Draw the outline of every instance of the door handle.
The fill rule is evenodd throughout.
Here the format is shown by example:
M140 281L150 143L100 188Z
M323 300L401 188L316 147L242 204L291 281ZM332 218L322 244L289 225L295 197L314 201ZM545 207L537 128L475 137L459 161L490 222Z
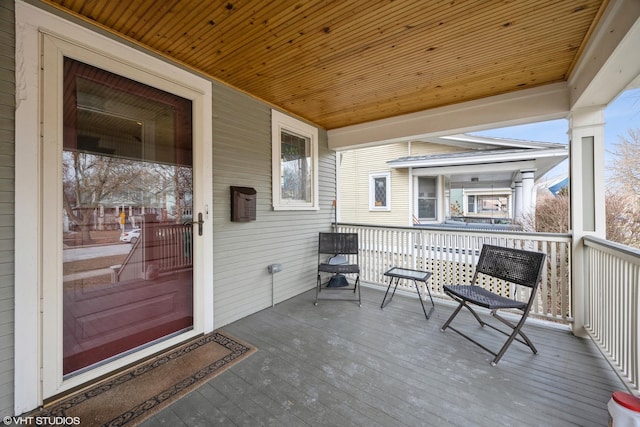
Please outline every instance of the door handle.
M198 224L198 235L201 236L203 235L203 226L204 222L202 213L198 213L198 221L188 221L184 222L185 225L189 225Z

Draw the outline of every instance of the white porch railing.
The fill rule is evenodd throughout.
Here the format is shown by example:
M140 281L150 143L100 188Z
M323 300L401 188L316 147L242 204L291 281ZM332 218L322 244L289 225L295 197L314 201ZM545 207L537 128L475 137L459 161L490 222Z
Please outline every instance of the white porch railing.
M192 268L192 226L180 224L164 224L150 222L152 223L143 223L141 238L135 243L122 265L112 267L111 279L113 283L124 281L145 278L151 265L157 274L183 269Z
M497 231L464 230L422 227L390 227L350 224L338 224L338 231L358 233L359 238L361 273L361 280L386 287L384 272L394 266L430 271L432 275L428 283L433 297L449 298L443 292L442 286L446 284L459 283L467 283L471 280L473 272L481 247L484 243L516 248L539 251L547 254L547 265L536 303L530 315L568 324L572 321L570 284L571 272L571 235ZM482 285L505 295L513 295L513 291L506 284L495 281L487 281ZM413 282L400 282L398 288L415 293ZM515 297L526 301L527 295L515 295Z
M640 387L639 357L640 353L639 333L640 281L640 251L604 240L585 236L584 243L587 261L586 282L586 329L616 369L629 388L637 393Z

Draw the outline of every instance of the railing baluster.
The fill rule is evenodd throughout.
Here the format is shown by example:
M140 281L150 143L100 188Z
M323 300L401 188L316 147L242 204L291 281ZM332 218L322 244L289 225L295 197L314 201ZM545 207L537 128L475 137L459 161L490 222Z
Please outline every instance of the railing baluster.
M597 238L587 237L584 240L587 253L586 287L585 292L588 299L586 323L585 327L593 339L616 368L629 389L638 393L640 381L638 368L640 355L638 346L640 298L639 292L640 270L640 250L633 249Z

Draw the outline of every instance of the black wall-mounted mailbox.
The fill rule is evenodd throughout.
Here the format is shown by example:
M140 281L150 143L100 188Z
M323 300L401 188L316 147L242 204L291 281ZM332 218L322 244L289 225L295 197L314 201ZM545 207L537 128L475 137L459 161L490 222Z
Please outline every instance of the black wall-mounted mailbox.
M256 189L249 187L244 187L230 186L231 204L231 221L236 222L247 222L256 220Z

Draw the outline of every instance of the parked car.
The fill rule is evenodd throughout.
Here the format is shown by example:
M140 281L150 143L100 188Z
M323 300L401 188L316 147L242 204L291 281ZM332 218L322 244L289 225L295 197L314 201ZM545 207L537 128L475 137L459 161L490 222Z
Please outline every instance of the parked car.
M122 232L119 240L123 242L128 242L134 244L135 244L140 237L141 232L141 228L133 228L133 229L126 231Z

